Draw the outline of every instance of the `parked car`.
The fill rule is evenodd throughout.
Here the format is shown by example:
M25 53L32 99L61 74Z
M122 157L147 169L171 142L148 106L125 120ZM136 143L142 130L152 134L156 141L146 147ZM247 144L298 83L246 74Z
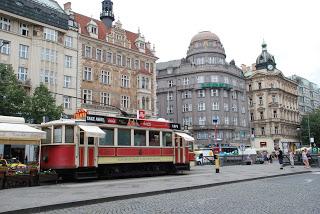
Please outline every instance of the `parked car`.
M0 165L2 166L6 166L12 169L25 169L26 167L26 165L21 163L18 159L14 158L10 158L12 159L0 159Z

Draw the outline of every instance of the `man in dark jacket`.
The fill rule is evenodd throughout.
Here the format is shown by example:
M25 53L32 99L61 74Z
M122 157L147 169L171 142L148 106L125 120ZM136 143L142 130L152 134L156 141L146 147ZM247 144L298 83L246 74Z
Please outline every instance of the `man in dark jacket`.
M278 158L280 166L280 169L283 169L283 153L281 149L279 147L278 154Z

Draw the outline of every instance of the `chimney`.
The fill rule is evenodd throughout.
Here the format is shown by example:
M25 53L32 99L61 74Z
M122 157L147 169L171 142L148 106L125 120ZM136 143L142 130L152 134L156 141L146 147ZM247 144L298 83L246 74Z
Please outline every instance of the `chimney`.
M68 2L64 4L64 9L67 13L68 12L71 10L71 2Z

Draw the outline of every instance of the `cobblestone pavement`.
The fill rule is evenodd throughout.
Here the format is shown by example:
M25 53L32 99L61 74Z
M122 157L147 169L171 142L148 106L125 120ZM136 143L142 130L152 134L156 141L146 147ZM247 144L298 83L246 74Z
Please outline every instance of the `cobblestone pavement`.
M319 204L320 192L318 191L320 187L320 172L314 172L307 174L265 179L232 184L202 189L185 191L176 193L164 194L159 195L98 204L58 210L48 212L44 212L48 214L57 214L61 213L72 214L159 214L168 213L195 214L203 213L246 214L280 214L285 213L296 214L316 214L320 213L320 208Z

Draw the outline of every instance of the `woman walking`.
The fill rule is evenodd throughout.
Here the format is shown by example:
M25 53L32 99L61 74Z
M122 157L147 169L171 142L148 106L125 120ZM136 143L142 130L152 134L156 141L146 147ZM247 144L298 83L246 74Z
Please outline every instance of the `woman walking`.
M307 149L305 149L304 151L303 149L302 155L302 159L305 166L305 168L310 168L308 159L307 154Z

